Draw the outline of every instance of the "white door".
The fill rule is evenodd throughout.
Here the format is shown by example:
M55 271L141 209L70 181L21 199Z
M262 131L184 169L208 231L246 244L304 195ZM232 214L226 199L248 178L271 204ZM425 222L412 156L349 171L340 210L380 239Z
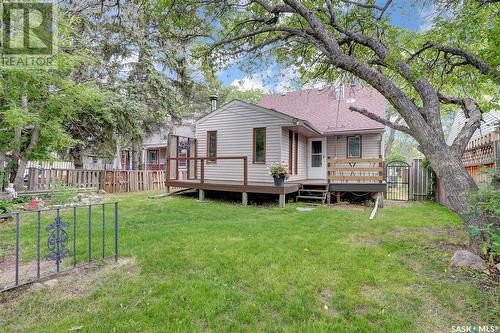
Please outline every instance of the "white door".
M315 139L308 139L308 179L326 179L326 138L317 138Z

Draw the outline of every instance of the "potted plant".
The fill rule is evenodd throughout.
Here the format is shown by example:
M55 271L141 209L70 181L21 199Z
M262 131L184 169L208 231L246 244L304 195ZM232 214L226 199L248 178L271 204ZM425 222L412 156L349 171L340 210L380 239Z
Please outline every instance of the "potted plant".
M271 165L270 170L270 175L272 175L274 179L274 185L277 186L284 186L284 180L289 178L289 172L288 167L287 167L279 163L276 163Z

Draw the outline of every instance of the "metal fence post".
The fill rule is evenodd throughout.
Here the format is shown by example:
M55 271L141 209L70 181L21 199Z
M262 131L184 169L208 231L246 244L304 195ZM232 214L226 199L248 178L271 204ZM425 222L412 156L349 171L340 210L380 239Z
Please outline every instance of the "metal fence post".
M19 283L19 235L20 229L19 231L20 223L20 218L19 213L16 213L16 246L15 250L16 254L16 259L15 266L16 264L15 271L15 285L17 286Z
M114 223L114 247L115 263L117 262L118 258L118 202L115 202L115 206Z
M42 211L38 210L37 215L37 278L40 278L40 246L41 220L41 212Z
M57 252L56 259L56 270L58 274L60 270L60 244L59 244L61 239L60 224L61 223L60 218L60 212L59 208L57 208L56 213L56 254Z
M91 246L92 234L92 228L91 221L92 207L93 206L89 205L88 212L88 234L89 232L88 241L88 258L89 264L91 261L91 256L92 250Z
M77 207L74 207L73 210L73 249L73 267L76 267L76 217Z
M102 258L105 258L105 204L103 204L102 207Z

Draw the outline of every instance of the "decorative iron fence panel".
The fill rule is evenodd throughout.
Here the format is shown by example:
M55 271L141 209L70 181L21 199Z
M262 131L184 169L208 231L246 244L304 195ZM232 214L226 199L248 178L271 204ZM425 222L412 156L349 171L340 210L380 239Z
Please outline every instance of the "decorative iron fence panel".
M385 174L387 186L385 197L388 200L406 201L410 200L410 166L407 162L394 161L386 164L385 170Z
M116 263L118 256L118 202L96 204L81 206L60 207L43 209L36 211L25 211L0 215L0 219L6 219L7 223L0 237L0 292L38 281L102 259L113 257Z

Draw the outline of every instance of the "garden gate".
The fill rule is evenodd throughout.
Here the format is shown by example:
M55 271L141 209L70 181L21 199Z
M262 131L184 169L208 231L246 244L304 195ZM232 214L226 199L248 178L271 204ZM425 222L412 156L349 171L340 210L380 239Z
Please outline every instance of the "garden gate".
M411 167L408 163L401 161L394 161L386 164L385 171L387 188L385 196L386 200L391 200L406 201L410 200L410 171Z

